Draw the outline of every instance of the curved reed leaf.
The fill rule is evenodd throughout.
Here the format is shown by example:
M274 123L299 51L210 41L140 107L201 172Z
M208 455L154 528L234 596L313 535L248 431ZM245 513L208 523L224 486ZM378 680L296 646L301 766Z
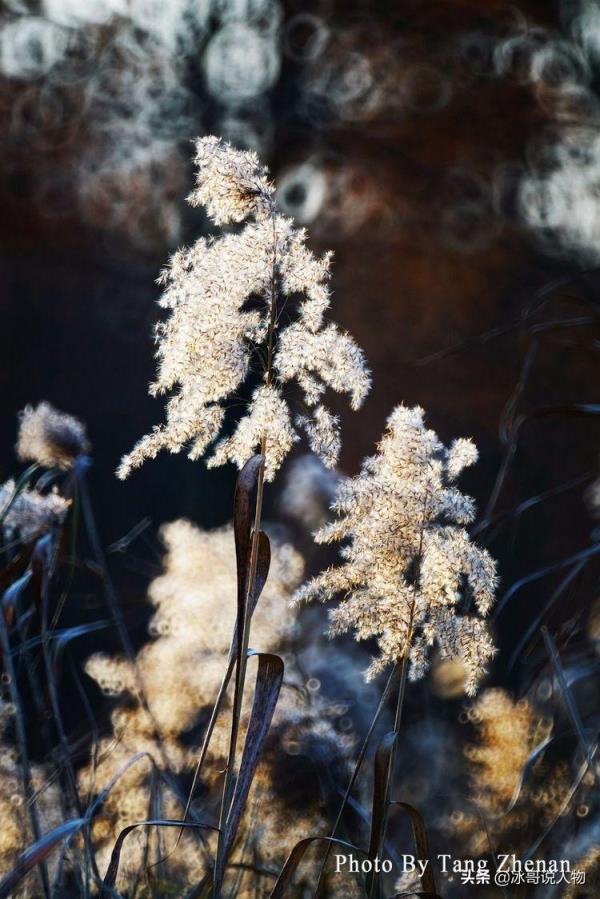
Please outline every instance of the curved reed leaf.
M372 861L381 857L384 844L387 806L392 805L399 808L410 817L417 858L428 862L422 878L422 885L425 892L421 895L437 896L435 880L426 828L421 814L411 805L404 802L387 800L390 783L390 769L393 764L396 743L398 736L397 730L386 733L380 742L375 755L373 797L370 840L368 855ZM376 873L372 871L367 880L367 895L380 895L380 883Z
M199 758L195 770L186 805L183 820L187 819L193 797L216 723L235 665L237 650L237 621L236 623L229 653L228 665L221 684L219 690L204 737ZM270 542L266 534L261 531L259 537L257 568L253 592L249 606L249 613L251 617L265 585L269 570L271 557Z
M24 566L28 565L28 553L24 551L16 553L10 561L0 572L0 592L4 595L6 595L19 576L22 576Z
M360 749L351 777L342 799L330 836L332 840L342 820L345 809L349 802L354 785L357 779L372 736L379 721L386 707L402 668L402 660L399 660L391 671L379 701L378 705ZM329 842L322 864L317 887L317 892L328 861L333 843Z
M252 511L251 506L251 495L257 485L260 472L264 464L264 455L256 454L242 468L237 479L234 496L233 521L236 555L238 586L238 638L241 643L241 632L245 613L248 571L250 560Z
M0 527L1 527L6 517L10 511L14 503L20 494L26 487L33 475L40 467L38 463L34 463L26 469L16 482L14 491L7 505L5 506L0 514Z
M258 666L252 710L244 744L240 768L226 822L225 837L225 861L233 844L256 769L263 744L268 732L276 705L284 675L284 662L278 655L270 653L250 653L258 657Z
M6 589L2 596L1 605L2 603L2 609L7 625L11 626L16 618L19 618L18 602L22 594L32 580L32 570L29 566L24 573Z
M251 611L258 569L259 548L261 544L260 529L263 496L265 453L255 455L248 460L239 473L234 494L234 530L237 570L237 613L235 646L232 642L232 650L235 654L235 683L229 748L224 780L219 821L220 833L218 842L213 891L215 899L219 897L228 853L227 842L227 820L232 810L234 801L234 775L236 751L240 722L246 672ZM254 527L251 526L251 496L255 487ZM263 449L266 440L263 435Z
M265 532L260 531L258 535L258 544L257 551L256 570L251 594L248 598L245 614L248 625L249 624L265 585L269 572L271 560L271 549L269 539ZM230 650L230 657L237 655L238 637L238 623L237 619Z
M493 526L496 526L495 534L504 522L518 520L523 514L549 499L553 498L593 480L594 475L588 472L529 497L519 503L513 508L496 513L487 518L482 518L479 523L470 529L470 535L473 537L489 529Z
M15 711L14 716L16 740L19 752L23 794L26 799L33 796L31 772L28 747L24 708L18 686L17 673L11 651L11 646L9 630L5 608L6 595L11 592L10 588L3 596L1 601L0 616L0 645L2 652L3 666L8 677L8 688ZM37 843L42 837L35 798L28 805L33 837ZM40 873L45 897L49 897L49 885L47 872L42 858ZM23 582L16 593L12 592L11 597L12 608L16 610L16 605L19 595L29 581ZM33 691L34 699L38 699L35 685Z
M600 543L596 543L591 546L572 555L558 562L547 565L519 579L507 590L496 607L489 620L495 620L504 609L508 603L520 589L530 583L578 562L586 559L600 552Z
M535 313L558 293L582 280L588 275L599 272L597 267L592 267L563 278L556 279L540 289L532 302L523 308L522 312L510 322L478 334L421 358L416 361L416 365L423 365L486 343L497 338L523 329L531 317ZM586 302L597 310L596 304L576 295L566 297L580 303ZM534 325L526 330L535 331L539 326Z
M53 645L54 651L54 655L57 657L70 641L80 636L84 636L90 633L105 629L112 623L104 619L87 624L78 625L62 629L55 629L49 632L47 639L49 644ZM20 643L18 647L12 650L12 655L15 656L34 648L42 643L42 637L38 635Z
M431 859L428 837L423 818L415 807L405 802L393 801L391 804L400 808L410 817L412 826L417 858L429 861L422 878L422 882L425 892L417 895L425 895L434 897L440 899L436 891L436 887L434 871Z
M292 879L295 872L298 868L308 848L315 842L325 842L329 848L334 845L343 847L363 856L368 860L368 853L353 844L336 837L329 837L318 836L306 838L300 841L295 845L287 859L275 885L268 899L281 899L285 894L286 889L292 884Z
M150 819L133 824L124 828L119 834L113 848L109 865L103 881L103 886L112 891L115 885L118 874L121 854L124 842L128 835L137 828L143 826L177 827L179 828L206 829L218 831L218 828L206 824L191 822L183 822L178 820L160 819Z
M508 661L508 670L511 671L519 657L531 639L538 631L548 612L555 604L569 586L577 577L587 564L588 558L584 558L576 563L562 580L546 602L539 613L535 617L518 642Z
M495 508L517 450L521 431L523 425L535 419L542 419L562 415L580 417L600 415L600 404L579 403L561 405L541 406L533 409L514 418L510 417L510 425L503 426L502 441L506 446L503 460L501 464L483 516L483 522L489 521Z
M398 735L396 731L391 731L384 735L377 748L374 763L373 797L372 808L370 837L368 853L371 861L380 857L385 835L386 815L391 774L390 770L393 764L395 747ZM370 897L379 895L379 877L373 872L367 877L367 893Z
M0 899L7 899L26 875L38 865L43 863L52 851L65 840L74 836L87 822L87 818L77 818L63 823L42 837L22 853L17 863L9 873L0 881Z
M600 789L600 779L594 759L594 751L588 741L581 718L565 676L564 670L554 641L547 628L543 625L542 633L548 654L557 678L566 709L587 761L590 771L594 778L597 789Z

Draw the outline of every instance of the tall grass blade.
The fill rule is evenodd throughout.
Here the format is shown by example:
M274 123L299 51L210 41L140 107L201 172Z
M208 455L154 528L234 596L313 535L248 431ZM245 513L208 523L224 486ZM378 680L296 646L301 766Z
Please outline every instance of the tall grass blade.
M26 875L39 865L43 864L52 851L65 840L72 838L87 822L85 818L79 818L65 822L42 837L22 853L17 863L9 873L0 881L0 899L7 899L13 892Z
M183 822L178 820L158 819L152 819L135 823L124 828L119 834L113 848L109 865L103 881L103 886L112 892L115 885L118 874L121 854L125 840L132 831L139 827L145 826L174 827L192 829L206 829L215 831L219 828L205 824L193 822Z
M199 758L195 770L184 813L184 820L187 819L193 797L206 756L217 719L221 709L233 672L236 660L238 641L237 621L236 623L229 654L228 665L219 690L204 737ZM271 558L270 543L266 534L261 531L259 535L257 570L254 587L249 607L249 613L251 617L259 599L267 579Z
M372 862L382 857L388 804L400 809L410 817L417 858L429 862L421 880L426 895L436 895L436 887L426 828L421 814L410 804L396 801L390 802L388 795L390 782L389 774L393 761L398 732L393 730L384 736L380 742L375 755L371 830L368 854ZM373 871L367 879L367 895L380 895L380 887L377 876Z
M421 815L415 807L406 802L393 801L391 804L401 809L410 817L411 821L417 858L428 861L426 869L422 877L422 884L424 892L416 895L430 896L436 899L440 899L437 891L433 866L430 851L427 833L424 821Z
M368 859L368 853L353 844L336 837L315 836L306 838L300 841L295 845L287 859L274 887L270 894L269 899L283 899L288 888L293 885L293 878L302 861L307 850L315 843L321 842L326 843L329 851L334 845L342 847Z
M0 527L3 525L4 521L21 492L25 489L28 483L30 482L33 475L39 468L39 464L35 463L26 469L16 482L14 491L7 505L2 510L0 514Z
M271 653L251 653L258 657L258 668L252 709L233 797L226 824L225 841L226 857L232 847L243 813L247 798L258 763L261 750L269 729L283 680L284 663L278 655Z
M393 762L394 750L398 735L394 730L384 735L376 751L374 766L373 795L369 847L368 851L369 857L372 861L380 857L384 838L390 776L390 768ZM379 896L380 894L378 878L375 873L370 873L367 879L367 895Z
M594 753L588 741L581 718L565 675L555 643L547 628L543 625L542 633L547 650L551 660L552 666L556 674L567 712L576 733L591 773L595 779L596 788L600 791L600 779L594 759Z
M232 808L233 798L237 739L239 731L245 681L252 602L258 569L258 559L260 543L260 525L264 484L264 454L257 454L248 460L241 470L236 483L234 498L234 531L237 567L237 614L235 644L231 645L236 659L234 696L228 757L226 766L219 820L220 833L218 843L213 894L216 899L219 895L227 857L226 842L227 820ZM251 497L256 487L256 498L254 513L254 528L252 528Z

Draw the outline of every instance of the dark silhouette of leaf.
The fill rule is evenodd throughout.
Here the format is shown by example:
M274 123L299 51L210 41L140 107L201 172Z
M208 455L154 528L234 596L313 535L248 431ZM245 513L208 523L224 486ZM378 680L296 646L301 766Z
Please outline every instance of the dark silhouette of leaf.
M377 724L386 707L402 668L402 663L400 659L392 669L380 698L379 703L361 747L350 780L346 789L335 821L330 835L333 839L343 817L344 811L349 802L354 785L357 779L371 739ZM322 864L319 879L319 884L327 864L332 846L329 842Z
M517 580L505 593L491 616L491 620L495 620L518 591L529 583L542 578L549 574L553 573L599 553L600 551L600 543L596 543L591 546L572 555L558 562L547 565Z
M595 778L596 787L600 790L600 779L593 760L595 751L589 744L580 715L565 676L564 670L554 641L547 628L543 625L542 633L548 654L555 672L567 712L586 758L589 769Z
M231 815L234 805L235 777L234 773L237 742L239 730L246 672L251 615L258 596L255 597L258 571L259 551L262 543L263 550L262 565L266 579L271 552L264 556L268 541L261 540L260 527L264 479L264 454L257 454L246 463L238 476L234 497L234 528L237 569L237 606L236 637L232 647L236 659L234 695L228 756L225 772L219 821L221 834L219 838L215 866L215 899L220 896L220 889L227 858L227 821ZM256 500L254 508L254 526L251 528L251 495L256 486Z
M423 819L421 815L415 807L405 802L394 801L392 804L403 810L410 817L412 826L417 858L428 861L429 862L422 877L422 885L425 892L416 895L430 896L436 899L440 899L436 891L436 887L434 871L431 858L427 833Z
M245 740L239 772L226 822L225 839L225 860L233 844L257 766L261 750L269 729L283 679L284 664L280 656L270 653L252 653L258 657L258 666L252 710Z
M4 669L8 677L8 688L15 711L14 716L16 740L19 752L20 762L21 781L24 796L28 799L32 796L32 801L28 802L28 811L31 823L33 837L37 844L42 838L37 809L32 783L25 719L25 712L17 682L17 673L12 655L8 625L4 613L5 593L1 600L3 608L0 617L0 644L2 651ZM40 874L45 897L49 897L49 889L48 876L42 858ZM16 603L18 597L13 596L10 601Z
M413 833L417 858L428 862L425 872L422 877L422 885L426 895L436 895L436 887L427 834L422 815L411 805L400 801L389 802L390 776L398 734L395 730L386 734L380 742L375 755L374 770L373 799L371 821L371 830L368 856L373 861L382 856L387 805L391 804L400 809L410 817ZM380 889L378 874L374 871L367 877L367 895L378 894Z
M245 608L245 616L249 624L267 579L269 573L271 558L271 551L269 537L261 530L258 536L258 544L256 570L252 593L252 597L249 597L247 608ZM237 655L238 637L238 620L236 620L235 629L230 650L230 657Z
M199 758L195 769L183 819L186 820L209 745L224 698L233 673L237 652L237 621L236 623L229 653L228 665L219 690L204 737ZM271 556L269 539L265 533L261 531L259 535L259 541L256 576L249 614L251 618L268 576Z
M183 822L178 820L158 819L153 819L135 823L124 828L119 834L113 848L109 865L103 881L103 887L108 888L104 892L112 891L115 885L118 874L121 854L124 842L128 835L138 827L145 826L175 827L193 829L206 829L218 831L218 828L206 824L191 822Z
M542 609L535 617L518 642L508 662L508 670L511 671L522 652L530 640L539 630L540 626L546 617L548 613L572 582L577 578L579 574L586 566L588 558L584 558L576 563L562 580L558 586L545 603Z
M8 898L24 877L38 865L44 862L53 850L65 840L73 837L88 821L84 817L65 822L42 837L22 853L16 865L0 882L0 899Z
M370 838L368 851L369 857L373 861L380 856L383 843L391 773L393 762L395 746L398 735L394 730L384 735L376 751L374 765L373 795ZM377 873L373 872L367 877L367 895L377 895L379 889Z
M284 866L270 895L269 899L282 899L286 892L287 888L291 886L293 881L293 876L300 865L308 848L313 844L319 842L326 843L329 850L334 845L349 849L368 860L368 854L362 849L350 843L335 837L329 837L317 836L306 838L300 841L295 845L287 859Z
M248 571L250 559L252 517L251 512L251 495L257 484L261 469L264 464L264 456L257 454L250 459L242 468L237 479L234 497L233 521L236 553L238 594L238 639L241 643L241 635L245 613Z

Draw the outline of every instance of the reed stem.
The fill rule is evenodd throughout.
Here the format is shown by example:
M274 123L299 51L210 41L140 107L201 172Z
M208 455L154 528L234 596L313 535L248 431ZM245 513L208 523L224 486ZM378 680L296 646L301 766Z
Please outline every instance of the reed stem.
M227 823L235 787L235 774L236 752L242 708L246 673L251 620L251 613L244 615L242 632L236 669L232 725L219 820L219 833L213 885L213 899L220 899L222 891L222 884L228 851ZM264 493L264 482L265 462L259 470L256 494L255 510L251 544L251 555L248 582L245 589L245 604L246 612L252 608L252 598L254 594L258 562L258 555ZM276 290L277 240L274 214L272 218L273 232L273 250L269 323L267 342L267 358L265 376L266 385L271 386L273 378L273 356L275 331L277 320L277 304ZM267 447L267 434L263 432L261 440L261 453L265 458Z

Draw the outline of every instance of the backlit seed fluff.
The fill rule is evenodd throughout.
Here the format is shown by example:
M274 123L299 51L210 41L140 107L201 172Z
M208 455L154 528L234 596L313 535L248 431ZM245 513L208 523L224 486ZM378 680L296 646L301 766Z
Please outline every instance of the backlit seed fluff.
M168 315L156 328L158 371L149 393L156 396L168 393L165 423L154 428L122 461L117 473L122 478L163 449L176 453L187 447L191 459L201 458L220 435L227 405L239 402L238 394L251 369L262 368L262 374L249 406L231 437L222 440L208 463L212 466L232 461L240 467L266 442L266 476L272 478L298 437L297 427L306 428L310 446L331 466L335 464L340 448L338 421L321 403L326 388L348 394L354 410L361 405L370 387L370 374L362 351L348 334L323 319L330 304L330 253L318 259L306 246L307 233L276 212L273 187L254 153L236 150L218 138L206 137L196 142L197 186L188 199L194 205L203 205L216 226L244 222L239 231L199 240L190 248L177 250L160 279L165 289L159 302ZM295 379L309 408L319 405L317 411L295 423L282 388ZM288 324L281 326L280 315L284 307Z
M60 411L47 402L41 402L36 407L28 406L18 415L20 420L16 448L18 458L24 462L35 462L46 468L54 468L69 469L80 455L89 452L90 447L87 439L84 425L75 417Z
M150 584L148 597L155 610L148 628L155 639L144 646L137 655L137 667L152 711L164 734L181 733L193 724L200 709L214 702L235 625L236 609L234 598L237 587L233 530L229 526L205 532L187 520L181 519L161 527L161 537L166 549L163 571ZM252 621L252 641L263 650L271 651L289 635L295 622L289 611L289 599L302 579L303 560L290 544L273 542L270 572ZM128 661L97 653L88 660L86 670L110 696L135 687L134 671ZM196 622L198 627L190 627L190 622Z
M207 462L209 468L221 465L227 461L233 461L240 469L253 454L256 447L260 447L262 435L266 434L265 478L271 481L298 437L292 425L288 407L278 390L272 386L264 385L255 391L247 415L240 420L233 435L217 444L215 451Z
M349 541L340 552L345 562L314 577L296 593L296 600L327 599L342 594L342 602L330 614L332 635L352 630L358 641L376 636L380 651L367 672L367 680L402 657L410 656L410 679L417 680L428 670L431 646L438 645L441 659L459 659L466 672L465 692L472 695L495 650L483 619L493 603L497 584L496 565L489 553L472 542L464 526L474 519L474 503L453 485L457 474L478 457L473 443L462 439L446 449L433 431L426 429L423 409L398 406L390 416L376 455L365 460L358 476L339 483L333 507L338 519L317 531L316 542ZM470 599L481 617L459 613L463 599Z
M12 538L15 534L24 542L31 540L63 522L70 507L70 501L64 498L54 491L43 494L35 488L24 487L17 494L15 481L11 479L0 486L0 517L4 531Z

